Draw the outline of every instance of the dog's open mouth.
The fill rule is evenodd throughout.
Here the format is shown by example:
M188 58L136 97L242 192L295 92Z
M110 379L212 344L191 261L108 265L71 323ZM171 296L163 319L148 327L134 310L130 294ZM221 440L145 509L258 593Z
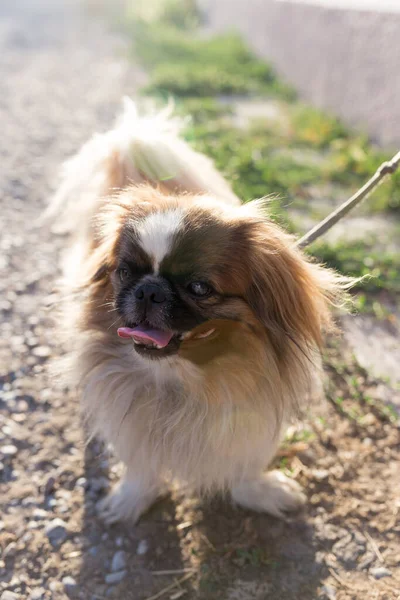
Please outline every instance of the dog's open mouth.
M196 340L207 338L215 332L215 328L204 329L203 326L200 331L194 330L182 333L176 333L170 330L163 330L144 325L138 325L132 328L130 327L120 327L117 332L119 337L127 339L132 339L136 350L141 354L149 356L158 357L171 355L176 353L183 341Z

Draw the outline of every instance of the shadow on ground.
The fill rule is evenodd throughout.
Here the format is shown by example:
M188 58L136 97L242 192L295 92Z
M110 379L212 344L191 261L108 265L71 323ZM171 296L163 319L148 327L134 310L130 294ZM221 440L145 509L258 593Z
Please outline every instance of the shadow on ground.
M99 443L89 444L85 454L85 478L87 482L82 530L84 551L78 580L80 589L86 590L88 600L101 600L106 597L121 600L148 600L159 597L176 600L182 596L186 599L263 600L267 598L293 600L317 598L319 584L327 575L327 570L318 559L314 531L303 513L288 523L266 516L236 508L224 499L203 500L176 492L156 504L136 525L123 524L107 528L100 522L95 513L95 502L106 487L107 463ZM113 559L118 553L122 560L118 570L113 573Z

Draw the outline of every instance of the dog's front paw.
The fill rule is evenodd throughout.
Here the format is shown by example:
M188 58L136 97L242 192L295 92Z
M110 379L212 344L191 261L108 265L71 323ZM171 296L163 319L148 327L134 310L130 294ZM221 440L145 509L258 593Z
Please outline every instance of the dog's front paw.
M126 480L123 480L109 495L102 499L97 504L97 512L99 516L108 526L120 521L129 521L135 524L142 514L147 511L158 497L158 490L154 489L150 490L146 489L134 482Z
M286 519L288 513L296 512L303 506L306 501L306 497L302 490L301 486L294 480L277 470L262 474L258 477L245 480L241 482L232 488L232 497L235 502L247 508L261 512L265 512L282 519Z

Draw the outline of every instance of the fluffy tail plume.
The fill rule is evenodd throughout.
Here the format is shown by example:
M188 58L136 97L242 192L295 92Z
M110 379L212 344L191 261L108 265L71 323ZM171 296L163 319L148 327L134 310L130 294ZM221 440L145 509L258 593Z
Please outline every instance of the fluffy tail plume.
M193 150L188 144L179 137L182 124L180 120L171 116L171 107L151 117L139 117L134 103L128 98L124 98L124 110L113 129L103 134L96 134L70 159L63 166L62 181L44 216L55 223L54 230L59 233L75 232L78 227L87 227L96 211L97 204L106 197L131 184L150 183L171 192L208 192L229 203L237 205L239 201L224 178L218 173L209 159Z

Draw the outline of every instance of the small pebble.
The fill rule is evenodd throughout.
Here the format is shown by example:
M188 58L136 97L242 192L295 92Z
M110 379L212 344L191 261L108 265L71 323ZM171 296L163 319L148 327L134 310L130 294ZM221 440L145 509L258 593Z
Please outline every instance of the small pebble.
M372 413L368 413L362 417L362 419L363 425L367 425L366 426L370 425L374 425L376 422L376 418L374 414Z
M118 572L107 574L105 577L105 582L110 585L120 583L125 577L128 571L124 570Z
M370 574L376 579L380 579L385 577L389 577L392 575L391 571L384 567L375 567L370 569Z
M4 456L13 456L18 453L18 448L14 445L10 445L5 445L1 447L0 448L0 454L2 454Z
M78 590L78 585L76 581L73 577L69 576L67 576L62 579L62 583L65 591L68 594L75 594Z
M55 518L47 525L46 530L46 534L52 546L57 548L61 546L66 539L68 535L67 524L59 518Z
M329 471L324 469L314 469L312 472L313 477L318 481L323 481L329 478Z
M116 552L113 557L111 567L112 572L116 572L124 570L126 567L126 554L125 552L121 550Z
M75 486L75 488L83 488L85 489L87 485L87 480L85 477L81 477L76 481Z
M15 556L17 547L17 544L14 542L12 542L8 544L4 550L3 554L3 558L9 558Z
M335 600L336 598L336 589L332 586L328 584L327 584L323 586L322 587L322 591L328 600Z
M363 445L369 447L373 445L373 440L371 438L367 437L363 439L362 442Z
M56 482L54 477L49 477L44 487L44 496L48 496L49 495L54 491Z
M117 537L115 541L116 546L118 547L122 547L124 543L124 538L122 537Z
M44 600L46 593L44 589L42 588L33 589L29 597L29 600Z
M100 477L98 478L93 478L90 482L90 489L94 492L100 492L109 488L109 480L105 477Z
M16 589L21 585L21 580L18 576L14 575L13 575L12 579L9 581L8 586L9 590L16 591L18 592L20 590Z
M35 508L32 514L33 518L37 520L41 520L47 518L48 514L48 512L42 509L38 508Z
M143 555L147 553L149 547L148 546L148 542L145 540L141 540L138 544L136 552L139 555Z
M375 554L372 552L369 552L365 553L361 561L359 562L358 567L359 570L363 570L368 568L372 565L371 564L375 562L376 558Z
M50 347L46 346L38 346L34 348L33 347L32 354L35 356L39 358L48 358L51 354L52 352Z
M7 590L3 592L0 598L0 600L20 600L21 598L22 597L18 594Z

